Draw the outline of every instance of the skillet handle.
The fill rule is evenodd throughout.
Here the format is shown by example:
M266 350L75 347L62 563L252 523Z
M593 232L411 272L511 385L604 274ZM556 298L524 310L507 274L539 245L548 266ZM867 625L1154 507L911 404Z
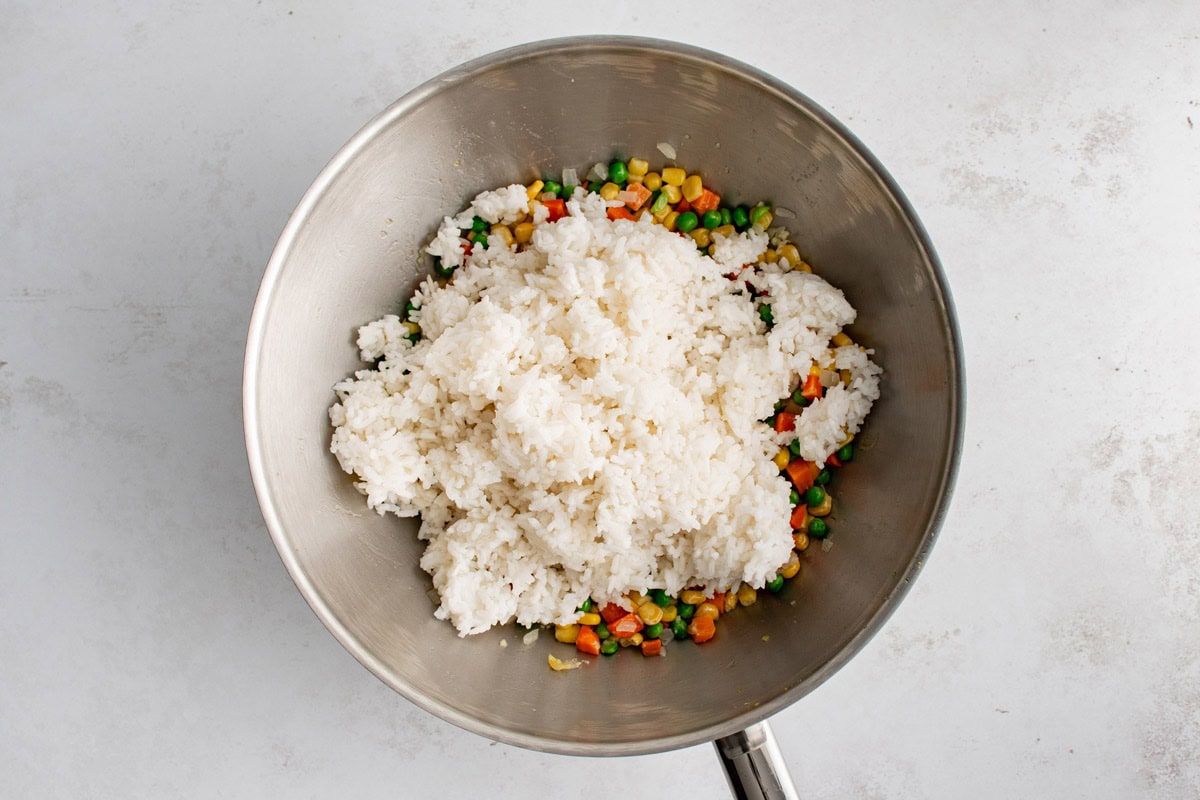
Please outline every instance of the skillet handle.
M737 733L715 740L715 746L735 800L799 800L786 764L767 722L761 722Z

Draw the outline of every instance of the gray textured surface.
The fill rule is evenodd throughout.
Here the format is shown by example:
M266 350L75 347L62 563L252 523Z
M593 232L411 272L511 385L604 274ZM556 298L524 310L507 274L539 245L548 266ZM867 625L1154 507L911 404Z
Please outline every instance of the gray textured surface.
M520 41L587 31L657 34L720 50L778 75L829 108L870 146L909 194L939 249L957 300L966 346L969 388L967 448L954 507L925 575L883 633L839 675L772 723L804 797L1193 797L1200 792L1200 378L1195 356L1200 300L1200 16L1191 4L1161 0L1133 12L1118 4L992 4L968 14L929 2L848 10L811 5L782 15L777 3L676 9L621 2L561 17L561 4L465 4L435 15L367 1L319 10L286 4L98 3L55 14L15 1L0 10L0 599L0 796L160 796L594 796L596 784L652 781L669 796L723 798L720 770L707 747L640 759L593 761L525 752L464 734L400 700L339 649L292 588L262 526L247 474L240 432L240 369L245 327L262 268L287 215L327 157L389 100L454 63Z

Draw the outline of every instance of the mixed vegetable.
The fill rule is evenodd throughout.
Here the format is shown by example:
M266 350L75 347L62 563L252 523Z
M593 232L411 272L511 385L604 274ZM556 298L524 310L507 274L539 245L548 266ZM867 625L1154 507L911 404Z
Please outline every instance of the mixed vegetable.
M490 224L478 216L463 232L465 257L497 241L521 251L532 239L534 216L542 205L550 222L568 215L566 203L579 186L608 200L622 203L607 209L608 218L637 220L648 214L655 223L691 238L702 253L708 254L715 235L729 236L753 228L768 232L770 245L750 269L777 263L785 270L812 271L784 229L772 227L775 216L769 203L730 206L697 175L675 165L651 172L647 159L634 158L593 166L583 182L574 169L564 170L561 180L536 180L527 186L528 214L512 224ZM660 589L626 594L629 609L611 602L600 608L590 597L577 610L579 616L573 624L554 626L555 639L586 655L612 655L622 648L637 648L646 656L664 655L665 646L673 640L709 641L715 636L718 619L738 607L757 603L760 592L746 583L716 591L692 588L673 596ZM777 594L801 572L801 556L814 540L825 540L831 533L827 519L833 508L832 471L853 460L855 447L850 436L822 467L801 458L799 441L795 439L774 456L774 463L792 484L790 521L794 547L787 561L765 585L766 593ZM798 414L826 391L820 369L814 366L791 394L776 403L773 415L763 422L780 434L794 430ZM758 313L769 328L774 322L771 305L747 282L744 289L758 304ZM411 318L416 306L408 303L403 318L413 342L421 337L420 326ZM456 267L445 267L435 257L434 272L442 280L452 280ZM831 342L836 348L854 344L850 337L840 331ZM568 669L577 666L550 656L551 668ZM737 272L726 276L733 281L744 279Z

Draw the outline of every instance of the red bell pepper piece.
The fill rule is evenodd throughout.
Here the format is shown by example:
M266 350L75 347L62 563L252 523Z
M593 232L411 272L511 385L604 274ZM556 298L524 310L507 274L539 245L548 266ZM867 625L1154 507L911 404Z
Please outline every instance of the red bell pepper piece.
M549 213L548 221L554 222L566 216L566 212L565 201L561 198L554 198L547 200L541 201L544 206L548 209Z
M637 614L631 612L626 614L614 622L609 624L610 633L620 638L628 638L641 631L644 625Z
M610 220L624 219L631 220L635 219L634 215L624 206L619 206L615 207L609 207L606 212L607 216Z
M786 432L795 430L795 415L791 413L781 411L776 415L774 429L776 433Z
M606 623L610 625L630 612L613 603L608 603L601 609L599 613Z
M821 384L819 374L810 374L805 379L801 388L801 392L802 396L810 400L821 398L823 394L823 388Z
M592 655L600 655L600 641L598 635L592 627L586 625L581 626L575 643L578 651Z
M816 464L802 459L794 459L787 466L785 470L798 492L804 492L813 485L816 477L820 471Z

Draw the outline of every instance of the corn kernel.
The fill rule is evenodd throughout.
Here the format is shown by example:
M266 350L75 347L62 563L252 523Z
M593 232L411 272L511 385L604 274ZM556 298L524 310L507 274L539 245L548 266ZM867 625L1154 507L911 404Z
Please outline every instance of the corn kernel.
M531 200L537 197L541 192L545 185L542 180L536 180L527 187L527 197Z
M635 590L627 593L626 596L630 602L632 608L636 611L643 603L647 602L648 598L639 592Z
M662 608L651 601L647 601L637 607L637 614L645 624L652 625L661 621L663 616Z
M773 216L769 211L763 213L760 217L758 221L754 223L754 226L762 230L765 230L769 228L773 221Z
M627 172L630 177L642 177L646 175L650 166L647 161L639 158L630 158L627 164Z
M680 595L681 602L690 605L698 605L705 602L706 598L704 594L697 590L684 590Z
M732 592L727 592L724 598L724 605L723 612L728 613L734 610L739 605L739 599L737 593L730 591Z
M643 184L649 191L656 191L660 189L663 184L662 176L656 172L650 172L645 175L643 179Z
M827 491L823 500L818 506L808 508L808 514L814 517L824 517L831 513L832 507L832 497Z
M622 637L618 639L618 643L622 647L640 646L644 640L644 637L642 633L638 632L629 637Z
M766 263L778 263L779 258L777 251L771 248L767 248L761 256L761 260Z
M714 620L719 618L721 611L715 603L706 600L698 605L695 612L695 618L698 618L707 616Z
M514 236L511 230L508 226L499 224L491 226L489 233L489 243L492 237L498 237L505 242L506 247L511 247L514 242Z
M665 205L662 209L652 215L655 220L659 222L664 222L667 217L668 216L673 213L669 205Z
M703 187L702 180L699 175L689 175L682 184L681 188L684 198L691 202L699 198L703 191Z
M851 345L853 342L851 338L843 332L840 331L832 337L832 343L837 347L842 347Z
M600 189L599 193L602 198L606 200L615 200L622 189L617 184L612 182L607 182Z
M698 227L687 233L695 242L698 247L708 247L711 243L711 231L705 228Z
M555 625L555 637L557 641L564 643L572 644L576 642L579 632L580 626L577 624L572 624L568 625Z
M794 549L799 552L802 552L808 548L810 541L806 532L798 532L793 534Z
M753 587L748 584L743 583L738 587L737 594L738 602L743 606L753 605L757 600L757 592Z
M522 244L527 244L531 239L533 231L533 224L530 222L523 222L516 225L513 229L513 234L517 243Z
M578 624L594 627L598 625L602 622L602 617L597 612L587 612L582 614L577 621Z
M686 177L686 172L682 168L674 167L667 167L662 170L661 176L664 183L672 186L679 187L682 185Z
M403 325L407 331L409 335L414 335L420 333L420 327L417 323L410 321L406 321Z
M790 453L787 448L783 448L774 456L773 460L778 469L782 470L786 468L790 462Z
M801 261L797 247L793 244L789 242L781 246L778 250L780 258L786 259L790 265L795 266Z
M785 579L790 580L797 574L800 568L800 562L798 557L794 550L789 557L788 561L783 566L778 573Z
M736 235L736 228L731 224L729 225L724 225L714 228L711 232L714 236L718 234L727 238Z
M676 226L676 221L679 216L679 212L670 211L663 220L664 227L671 231L674 231Z
M683 197L681 189L677 186L669 184L664 184L662 190L666 195L669 203L674 204L678 203Z
M792 265L792 268L799 271L807 273L812 273L812 267L807 263L801 260L797 263Z
M676 605L672 604L662 609L662 617L660 621L665 624L668 624L674 621L678 615L678 610Z

